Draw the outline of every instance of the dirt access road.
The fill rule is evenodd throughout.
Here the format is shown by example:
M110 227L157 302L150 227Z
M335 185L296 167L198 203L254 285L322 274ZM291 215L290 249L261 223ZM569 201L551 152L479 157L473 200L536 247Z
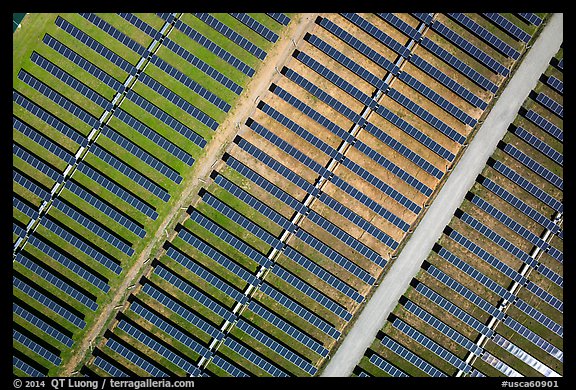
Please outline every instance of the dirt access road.
M248 83L237 102L223 123L221 123L213 137L204 150L204 152L195 162L192 173L185 179L188 186L184 188L171 211L167 214L156 232L149 232L154 238L135 260L131 268L127 270L123 280L115 291L110 303L100 309L99 315L85 335L75 346L69 360L65 362L61 369L60 376L69 377L85 359L90 347L94 345L95 339L105 331L104 327L111 316L116 313L115 307L124 305L129 294L128 287L135 283L137 278L149 263L145 263L154 248L166 238L163 230L172 231L178 221L174 218L179 214L181 208L186 208L196 200L198 192L203 184L201 180L206 180L212 169L213 164L221 159L224 152L238 132L237 123L243 125L248 117L253 111L259 99L266 94L271 83L280 76L276 70L280 70L289 59L294 49L302 39L305 33L312 28L317 14L296 14L287 27L281 33L278 40L269 52L252 79Z

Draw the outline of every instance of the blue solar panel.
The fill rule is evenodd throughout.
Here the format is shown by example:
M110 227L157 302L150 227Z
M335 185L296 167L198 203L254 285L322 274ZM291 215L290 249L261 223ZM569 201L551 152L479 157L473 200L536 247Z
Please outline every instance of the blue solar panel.
M481 74L449 52L426 37L419 43L424 47L471 80L483 88L495 94L499 87Z
M13 223L13 233L17 235L18 237L23 238L26 236L26 228L22 226L18 223L15 220Z
M48 335L70 348L73 345L74 341L69 337L29 311L21 307L15 303L13 303L13 312L41 331L44 334Z
M535 345L540 349L562 362L563 360L563 352L538 335L515 320L511 316L507 316L503 323L519 334Z
M165 46L195 67L236 94L238 95L242 92L243 88L239 85L223 74L194 55L167 37L165 37L162 44Z
M206 48L225 61L250 77L254 76L255 70L247 65L231 54L202 35L180 20L176 20L174 26L195 41Z
M161 200L167 202L170 198L169 193L147 177L143 175L96 144L93 144L90 149L91 153L130 179L135 183L139 185Z
M283 25L287 25L289 23L290 19L289 17L282 13L266 13L266 14L279 23Z
M493 166L493 168L518 185L535 197L555 210L561 212L563 211L563 207L562 203L551 196L538 187L533 184L524 178L519 174L505 165L498 161L496 161Z
M199 135L167 113L156 106L132 90L130 90L126 93L126 97L131 101L174 130L188 139L201 148L205 146L207 142ZM151 78L147 77L143 74L141 75L141 79L146 81L151 88L162 95L164 95L168 89L162 85L152 80ZM168 96L176 96L171 94Z
M248 283L254 285L258 285L259 281L253 274L241 267L222 253L200 239L190 233L187 230L183 229L179 232L179 237L208 257L210 258Z
M546 83L561 94L563 94L563 82L553 76L549 76L547 79Z
M328 350L321 344L280 317L276 315L252 299L248 305L248 309L252 311L262 318L266 320L276 328L282 331L296 340L304 346L324 357L328 356Z
M260 330L250 324L244 320L240 319L236 324L237 327L254 339L258 341L282 357L311 375L315 374L317 370L312 364L300 356L284 346ZM265 360L261 360L259 366L274 376L283 376L284 372L281 370L275 371L277 370L270 369L269 363Z
M243 304L248 300L244 294L224 281L218 276L209 271L203 266L194 262L190 258L174 248L170 247L167 252L166 255L180 264L202 279L233 299ZM183 230L180 232L184 240L189 239L191 235L182 234ZM238 274L247 278L247 277L238 272ZM250 275L249 273L245 271L246 274ZM231 267L230 267L233 271L235 270ZM257 285L256 281L254 285Z
M120 56L110 50L102 44L95 40L67 21L59 16L57 16L55 23L59 27L72 36L121 69L133 75L136 75L136 68L131 64Z
M99 126L99 122L97 119L81 108L49 87L45 84L25 71L21 69L18 74L18 78L45 96L89 125L93 128L97 128Z
M494 23L502 28L506 32L513 37L522 41L526 43L530 41L531 35L526 32L508 20L508 19L497 13L483 13L484 16Z
M467 373L471 370L471 366L463 361L459 358L414 328L403 321L399 318L395 318L392 324L393 326L430 351L434 354L459 370Z
M560 141L563 142L563 130L558 127L532 110L528 110L525 115L526 118L535 124L540 128Z
M129 377L129 375L127 374L115 365L109 362L102 357L98 355L92 363L94 365L104 371L112 377Z
M249 377L249 375L234 365L217 355L212 358L211 363L212 363L233 377Z
M521 151L510 144L506 144L503 149L505 152L521 163L532 171L536 173L543 178L561 190L563 189L563 179L558 176L548 169Z
M414 28L395 15L391 13L378 13L378 15L384 20L402 32L407 36L413 40L418 42L423 35Z
M395 354L401 357L427 374L432 377L447 377L444 373L437 369L433 366L398 343L387 336L383 336L385 337L381 340L381 344L390 350Z
M94 247L50 220L44 217L39 223L72 245L112 271L117 274L120 274L122 270L121 266L115 261L110 258Z
M25 97L17 92L13 90L13 100L19 105L60 132L65 136L75 142L84 147L87 146L88 142L87 138L76 130L70 127Z
M39 214L37 210L30 206L18 197L14 195L13 196L13 207L23 213L30 218L33 219L37 218Z
M62 306L30 286L25 282L13 275L13 286L27 295L33 300L43 307L49 309L72 324L81 329L85 328L86 322Z
M125 358L129 361L136 366L141 368L153 377L168 377L169 375L139 355L130 350L125 346L121 344L113 338L109 338L105 345L112 350L116 352Z
M31 260L20 251L15 257L15 261L22 265L35 274L35 275L51 284L65 294L79 302L94 312L98 308L98 304L91 298L90 298L76 288L36 263Z
M194 159L186 152L142 123L118 107L115 111L115 116L136 131L175 157L179 160L190 166L194 163Z
M258 59L263 60L266 56L266 52L260 48L255 45L247 39L211 15L206 13L194 13L194 16L201 20L224 36L244 49L249 53L253 55Z
M13 342L15 341L21 344L26 347L26 350L34 353L47 360L56 366L60 365L62 361L60 357L55 354L17 330L13 329L12 331L13 335Z
M435 31L454 44L481 63L496 73L505 76L505 77L509 75L509 69L504 66L489 55L449 28L437 20L435 20L430 27Z
M538 26L542 23L542 19L538 16L533 13L517 13L518 17L519 16L526 21L531 24Z
M110 24L105 21L96 15L91 13L80 13L80 15L105 32L138 54L143 57L147 57L149 54L148 50L121 32Z
M563 164L563 154L557 151L550 146L548 144L521 127L517 127L514 131L514 134L535 148L543 154L548 157L555 162L562 166Z
M106 282L86 269L70 259L69 257L33 235L29 237L27 242L37 248L42 252L68 269L88 282L106 293L109 291L109 287Z
M563 313L563 302L533 282L529 281L525 286L527 290L533 293L538 297L562 313Z
M76 160L75 156L68 151L52 141L41 133L37 131L23 122L22 122L17 118L13 116L13 128L17 130L41 146L47 151L58 157L66 162L72 166Z
M224 341L224 345L232 350L238 354L243 358L255 365L270 375L274 377L288 377L288 374L271 363L252 351L252 350L239 343L232 338L228 336Z
M232 16L269 41L274 43L278 40L279 36L271 30L257 21L255 19L244 13L230 13L231 17Z
M153 298L175 313L189 323L202 331L208 335L217 339L217 340L221 340L223 336L223 333L211 324L207 322L203 319L186 308L182 306L167 295L149 284L145 284L141 291Z
M120 16L138 28L142 31L156 40L160 40L164 35L134 15L130 13L118 13L119 17Z
M286 270L279 265L275 265L272 269L272 273L296 289L321 305L333 313L347 321L351 320L352 314L346 310L346 308L331 299L321 292L290 272Z
M561 287L563 287L563 277L557 274L549 268L540 263L537 269L536 268L537 272L544 276L556 284Z
M56 170L46 163L39 159L37 157L15 143L13 143L13 155L19 158L25 162L27 166L31 167L47 176L53 180L59 182L63 180L63 174Z
M393 377L408 377L408 375L403 372L379 356L379 355L374 354L370 357L369 361L377 367Z
M174 79L179 81L191 90L224 112L228 112L231 106L219 97L205 88L201 85L159 57L155 56L151 58L151 62L163 70ZM205 124L212 129L215 130L217 126L211 118L206 115L201 115L197 114L192 110L190 109L186 111L196 117ZM163 96L174 102L177 98L171 98L169 94L164 93ZM172 92L169 88L168 92ZM178 96L175 93L174 96Z
M423 22L427 25L429 25L432 23L433 19L433 14L429 13L412 13L412 15Z
M516 60L519 58L520 54L519 52L506 43L489 31L474 21L474 20L462 13L448 13L449 16L475 34L483 40L495 48L501 53Z
M399 67L387 59L382 55L368 46L358 39L328 19L326 18L322 18L319 23L323 27L355 49L380 66L393 74L397 74L399 71Z
M563 118L563 106L548 96L544 93L539 93L536 97L536 101L540 103L545 107L549 109L552 112L557 115L561 118Z
M18 184L42 199L42 200L47 201L51 198L50 192L35 183L25 176L14 170L13 171L13 182Z
M15 356L14 355L12 359L13 365L13 366L31 377L45 377L46 375L30 365L19 358Z
M158 265L154 270L154 274L159 276L195 300L214 313L220 316L228 321L232 322L236 319L236 315L229 310L206 295L181 278L175 275L166 268L160 265Z
M311 324L316 328L335 339L339 338L341 334L334 326L328 323L306 308L293 300L266 282L261 285L260 289L263 293L271 298L287 309L295 314L302 319Z
M558 65L557 65L559 69L563 70L563 58L561 58L558 63Z
M555 322L551 319L521 299L519 297L514 303L515 307L537 321L548 329L563 338L563 327Z

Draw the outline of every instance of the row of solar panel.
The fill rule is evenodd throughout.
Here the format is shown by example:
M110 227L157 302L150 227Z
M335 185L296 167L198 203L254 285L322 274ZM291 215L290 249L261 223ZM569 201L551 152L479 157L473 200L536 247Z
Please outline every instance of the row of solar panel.
M536 101L540 103L545 107L547 108L552 112L557 115L561 118L563 118L563 106L550 97L544 93L539 93L536 97Z
M24 346L26 350L31 352L47 360L56 366L60 365L62 361L61 357L55 354L44 347L16 329L13 329L13 340L19 343Z
M555 162L562 166L563 164L563 154L557 151L550 146L545 142L540 139L528 131L521 127L518 127L513 130L514 134L523 140L549 158Z
M105 345L107 347L121 356L126 359L137 367L139 367L153 377L168 377L169 375L139 355L134 352L126 346L122 344L114 338L109 338Z
M13 302L13 313L17 315L23 319L28 323L32 325L37 329L50 336L55 340L70 348L74 342L71 338L55 328L39 317L37 315Z
M558 176L524 153L510 144L506 144L503 149L505 152L521 163L532 171L536 173L543 178L561 190L563 189L563 179Z
M381 342L382 345L391 351L416 367L426 374L432 377L446 377L446 374L436 368L429 363L418 356L397 342L392 339L388 336L384 336Z
M63 174L57 171L47 164L16 144L17 143L13 143L13 155L21 159L28 165L36 170L41 172L53 180L59 182L63 180Z
M105 21L96 15L91 13L80 13L80 15L105 32L138 54L142 57L148 57L151 53L145 48Z
M278 40L279 36L271 30L248 15L244 13L231 13L229 14L238 20L263 37L267 40L273 43Z

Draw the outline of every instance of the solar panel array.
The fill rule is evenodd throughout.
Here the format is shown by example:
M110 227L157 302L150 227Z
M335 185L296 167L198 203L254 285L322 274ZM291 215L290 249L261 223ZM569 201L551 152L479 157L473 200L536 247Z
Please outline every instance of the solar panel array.
M408 375L391 364L378 355L374 354L370 358L370 362L380 369L388 374L393 377L408 377Z
M526 43L530 41L531 35L526 32L506 18L500 14L496 13L483 13L484 16L499 26L505 31L517 39L521 41Z
M538 26L542 23L542 18L541 18L537 15L533 13L517 13L517 15L531 24Z
M275 42L278 40L279 36L275 33L259 22L245 13L230 13L231 17L232 16L256 32L267 40L271 42Z
M536 97L536 101L540 103L545 107L549 109L552 112L562 118L563 118L563 106L550 97L544 93L539 93Z
M554 185L558 188L562 190L563 188L563 180L558 176L524 153L510 144L506 144L503 149L506 153L510 155L534 172Z
M387 336L384 336L380 343L390 350L421 370L428 375L434 377L445 377L446 375L426 361L422 359L409 350L404 347L400 344Z
M50 336L61 343L68 347L72 347L74 341L69 337L63 333L52 326L30 311L24 308L13 302L13 312L44 333Z
M69 152L33 128L24 123L15 117L13 117L13 128L14 128L36 143L41 146L47 151L58 157L69 164L74 164L76 160L74 156Z
M30 351L36 354L49 361L55 365L60 365L62 359L58 356L53 353L42 346L17 330L13 329L13 339L26 347L28 351Z
M530 132L521 127L517 127L514 131L514 134L538 150L543 154L562 166L563 164L563 154L559 152L540 139Z
M151 363L146 359L132 351L122 344L121 344L113 338L109 338L107 342L106 341L106 346L126 359L136 366L140 368L146 372L153 377L168 377L169 375Z

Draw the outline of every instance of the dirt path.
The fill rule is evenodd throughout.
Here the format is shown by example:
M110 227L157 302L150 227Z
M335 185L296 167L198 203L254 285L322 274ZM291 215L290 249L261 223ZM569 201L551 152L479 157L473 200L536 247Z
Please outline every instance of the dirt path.
M221 159L224 152L236 135L238 131L237 123L243 124L254 109L258 100L266 94L270 85L279 75L276 70L280 70L290 57L294 48L313 24L317 14L298 14L280 35L279 39L269 52L252 79L248 83L237 102L223 123L221 123L214 136L204 150L204 154L196 160L191 174L186 179L188 186L184 188L171 211L168 213L156 232L152 233L156 236L142 251L126 274L110 303L100 309L100 314L82 339L76 345L70 358L62 367L60 376L66 377L79 368L97 337L105 331L104 327L112 315L116 312L114 308L120 305L124 305L129 294L128 287L135 283L143 268L150 264L145 261L151 256L152 250L165 239L164 229L172 233L177 221L175 217L179 215L180 209L194 203L200 188L204 183L199 180L206 180L212 169L213 164Z

